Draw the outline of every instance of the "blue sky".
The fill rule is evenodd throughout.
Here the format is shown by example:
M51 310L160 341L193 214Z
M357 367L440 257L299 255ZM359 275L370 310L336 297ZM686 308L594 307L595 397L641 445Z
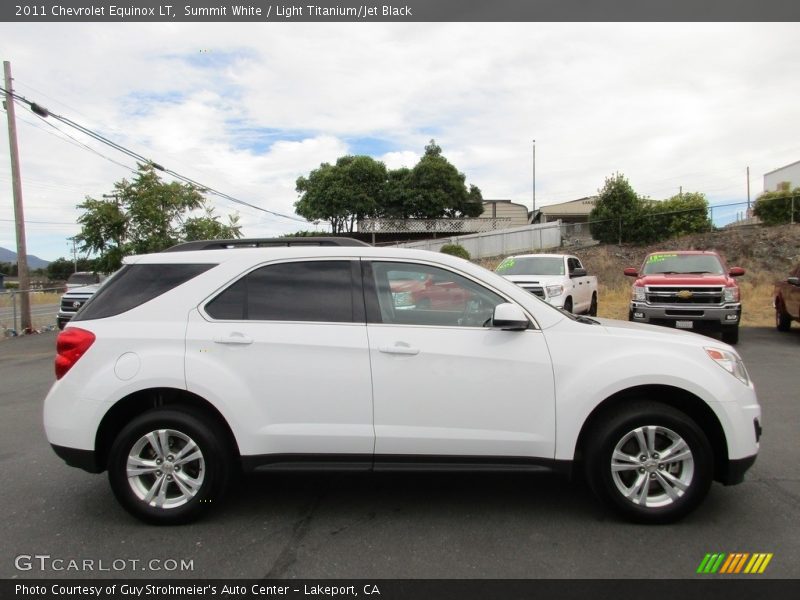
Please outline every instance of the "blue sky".
M271 211L292 215L296 178L345 154L368 154L392 167L413 166L432 137L447 157L486 198L504 198L532 206L532 139L536 139L536 199L539 206L593 195L614 172L624 173L639 194L662 199L683 192L704 192L713 205L746 201L748 165L752 199L762 190L762 174L800 159L796 102L800 88L796 23L774 24L600 24L497 23L491 24L277 23L0 24L0 56L12 63L16 91L175 171ZM77 232L78 202L110 191L114 182L130 175L134 160L17 107L29 252L49 260L72 252L68 238ZM0 139L0 247L15 248L7 138ZM240 214L246 235L265 237L312 226L242 208ZM717 224L735 218L736 207L714 211ZM212 198L219 213L234 212L237 205Z

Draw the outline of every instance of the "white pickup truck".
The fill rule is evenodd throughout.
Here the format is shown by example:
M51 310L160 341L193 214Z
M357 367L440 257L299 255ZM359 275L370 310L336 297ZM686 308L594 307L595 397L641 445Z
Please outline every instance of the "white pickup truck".
M557 254L527 254L510 256L503 260L497 268L496 272L552 305L575 314L587 314L594 317L597 313L598 295L597 280L595 276L588 276L581 262L576 256Z

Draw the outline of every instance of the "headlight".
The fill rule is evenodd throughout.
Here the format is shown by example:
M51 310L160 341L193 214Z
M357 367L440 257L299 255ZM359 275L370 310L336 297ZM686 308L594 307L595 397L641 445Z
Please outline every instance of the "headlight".
M738 302L740 299L739 287L725 287L724 290L724 303Z
M546 288L547 297L551 297L558 296L562 294L564 289L562 285L549 285Z
M732 352L712 347L705 347L704 349L708 356L724 369L736 377L746 385L748 385L750 380L742 359L736 354Z
M633 290L632 295L632 300L642 302L646 300L645 292L645 288L640 286L635 286L631 289Z

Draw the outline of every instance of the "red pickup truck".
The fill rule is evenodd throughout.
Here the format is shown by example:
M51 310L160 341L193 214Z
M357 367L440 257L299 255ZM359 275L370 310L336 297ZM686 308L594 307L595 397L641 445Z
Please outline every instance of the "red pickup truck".
M629 321L665 325L688 330L721 332L723 341L732 345L738 342L741 313L740 291L735 278L745 274L745 270L739 267L727 268L719 253L711 251L663 251L649 254L640 269L626 268L623 274L636 278L632 290L632 297L629 309Z
M793 270L785 281L782 281L775 284L774 293L774 304L776 319L776 326L779 331L789 331L792 320L800 322L800 263Z

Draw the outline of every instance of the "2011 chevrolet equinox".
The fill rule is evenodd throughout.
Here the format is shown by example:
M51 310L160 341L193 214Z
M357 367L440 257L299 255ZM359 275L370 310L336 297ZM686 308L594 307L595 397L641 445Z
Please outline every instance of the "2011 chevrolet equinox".
M672 522L700 504L713 480L735 485L755 460L759 448L760 410L753 385L739 356L731 346L694 334L632 323L567 315L498 275L466 261L443 254L394 248L374 248L344 241L334 245L304 245L281 247L191 245L169 252L133 257L79 312L57 339L56 380L45 401L44 419L47 436L57 454L69 464L94 472L108 471L112 490L125 509L149 523L179 523L196 518L223 494L233 469L310 467L375 470L476 468L582 470L595 494L630 519L642 522ZM414 305L396 284L411 277L459 300Z

